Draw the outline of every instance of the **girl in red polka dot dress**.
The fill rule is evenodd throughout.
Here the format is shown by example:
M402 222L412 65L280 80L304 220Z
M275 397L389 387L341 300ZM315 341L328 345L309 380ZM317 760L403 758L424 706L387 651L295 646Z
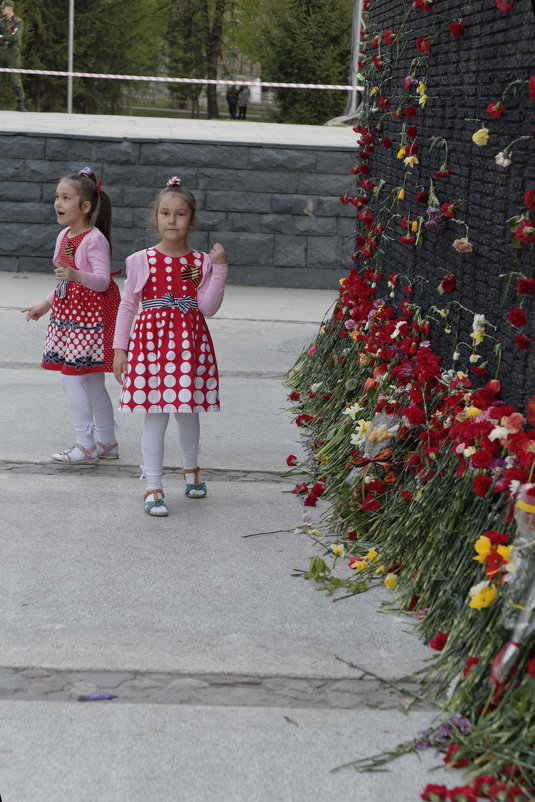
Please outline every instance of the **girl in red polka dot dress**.
M119 290L110 273L111 233L111 204L108 195L102 191L91 168L85 166L80 172L64 177L58 184L54 206L58 222L65 226L58 236L53 261L59 285L42 303L21 310L28 320L37 320L51 309L42 362L43 369L59 371L75 427L76 443L68 450L51 455L54 461L70 465L95 464L101 459L118 459L118 447L115 441L112 403L105 387L105 372L113 371L113 355L112 340L120 297Z
M152 516L165 516L169 513L163 499L162 472L165 433L171 412L176 419L186 485L185 492L188 498L206 497L206 486L200 477L197 463L200 429L199 412L219 412L219 379L213 344L204 316L214 315L222 303L227 274L225 249L216 243L209 254L190 249L187 239L196 222L196 200L178 177L173 177L159 194L153 206L154 219L162 240L153 247L133 254L127 258L127 277L116 323L114 373L121 385L120 410L144 413L142 440L143 472L147 482L144 503L145 512ZM130 337L131 326L141 302L141 310Z

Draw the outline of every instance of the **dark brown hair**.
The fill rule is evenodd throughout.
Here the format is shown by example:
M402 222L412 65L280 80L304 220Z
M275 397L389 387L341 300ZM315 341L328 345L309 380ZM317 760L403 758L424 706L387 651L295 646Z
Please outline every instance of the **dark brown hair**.
M171 193L182 196L186 201L190 209L192 219L196 216L197 206L196 200L191 191L182 185L174 184L166 186L161 190L153 203L151 208L152 220L157 216L159 207L163 196L167 193L171 192Z
M80 201L80 207L85 201L90 201L90 210L87 216L88 220L98 228L106 238L110 246L110 255L112 247L111 231L112 223L112 210L110 198L106 192L102 191L94 173L90 168L84 168L83 172L75 173L65 176L61 180L66 180L75 184Z

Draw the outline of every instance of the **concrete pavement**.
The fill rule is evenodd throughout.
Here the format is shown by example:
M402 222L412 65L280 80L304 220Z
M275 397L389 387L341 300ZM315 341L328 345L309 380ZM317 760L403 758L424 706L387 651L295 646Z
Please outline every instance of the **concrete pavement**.
M293 568L307 568L314 544L292 531L301 521L301 508L281 476L288 453L302 454L288 414L282 376L313 337L335 294L328 291L229 286L219 314L209 321L221 374L222 413L203 416L201 463L210 486L207 500L186 500L176 467L181 461L171 426L167 434L164 481L170 516L153 520L142 512L143 484L139 482L141 417L117 413L120 461L72 469L49 463L49 454L74 442L58 375L38 369L46 322L25 323L19 309L44 297L54 282L49 275L0 273L0 302L2 458L0 476L3 523L0 535L2 560L0 696L0 793L2 801L109 802L303 802L343 798L357 802L413 802L428 782L461 781L450 772L429 772L441 759L433 754L397 760L386 774L357 774L350 769L332 773L334 767L409 739L432 722L433 711L421 704L408 717L399 710L401 695L349 668L338 656L388 678L419 669L431 652L407 631L405 619L376 613L386 589L334 604L310 584L291 577ZM117 699L80 704L79 695L110 691ZM111 377L107 381L115 404L120 389Z

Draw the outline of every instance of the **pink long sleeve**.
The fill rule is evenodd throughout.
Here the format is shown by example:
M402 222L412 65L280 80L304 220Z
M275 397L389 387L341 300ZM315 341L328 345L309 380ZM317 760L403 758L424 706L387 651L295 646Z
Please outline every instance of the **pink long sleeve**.
M110 254L108 242L104 242L107 247L104 247L101 240L88 235L86 249L84 255L85 259L83 263L79 265L82 275L82 284L93 291L103 292L108 289L110 282ZM86 269L89 267L90 272Z
M128 350L131 329L134 318L138 311L143 291L143 287L136 292L135 286L136 282L137 274L130 275L127 268L127 276L116 320L113 348L118 349Z
M228 264L213 264L208 256L206 256L203 272L204 272L203 278L199 286L197 296L199 309L202 314L209 317L215 314L222 304L228 271Z

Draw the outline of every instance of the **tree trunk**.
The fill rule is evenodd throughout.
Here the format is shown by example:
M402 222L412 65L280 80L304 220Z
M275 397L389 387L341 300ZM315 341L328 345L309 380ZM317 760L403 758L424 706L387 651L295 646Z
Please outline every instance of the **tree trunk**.
M212 22L209 19L208 0L202 0L202 14L205 42L206 64L206 77L210 79L217 79L217 67L219 59L221 55L223 18L226 4L226 0L215 0L215 5ZM217 99L217 88L215 84L209 84L207 87L207 119L219 118Z

